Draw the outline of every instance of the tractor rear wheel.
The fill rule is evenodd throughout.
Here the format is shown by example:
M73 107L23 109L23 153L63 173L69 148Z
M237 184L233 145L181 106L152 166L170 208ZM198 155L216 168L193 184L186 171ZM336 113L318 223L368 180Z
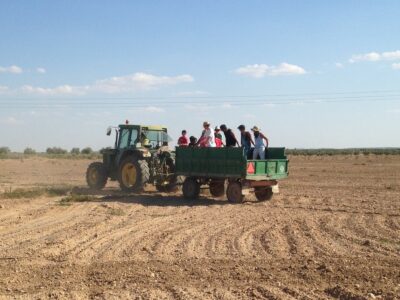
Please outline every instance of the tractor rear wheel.
M96 190L100 190L104 188L107 182L108 177L107 174L107 170L102 162L93 162L88 166L86 174L86 179L88 186L92 189Z
M134 157L130 156L125 158L120 165L119 170L119 175L118 179L120 184L121 190L129 192L134 192L141 191L145 185L149 180L150 176L150 172L148 164L145 160L138 160Z
M183 194L186 199L197 199L200 193L200 185L198 181L194 178L193 177L189 177L187 178L186 178L183 184L182 191L183 189Z
M242 186L240 182L233 181L229 183L227 189L227 197L229 202L236 203L242 203L244 199L244 197L242 193Z
M224 195L225 193L225 182L220 180L211 180L211 182L209 184L209 188L210 192L213 197L220 197Z
M261 187L259 188L255 188L255 195L258 201L264 201L271 200L273 196L273 192L271 187Z

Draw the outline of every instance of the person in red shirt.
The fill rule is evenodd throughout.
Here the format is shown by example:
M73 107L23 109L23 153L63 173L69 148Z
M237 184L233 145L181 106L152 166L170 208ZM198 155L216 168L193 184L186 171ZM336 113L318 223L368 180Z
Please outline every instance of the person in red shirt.
M214 131L215 141L216 147L223 147L222 135L220 133L220 128L216 127L215 127Z
M188 138L187 137L187 132L186 130L182 130L182 134L181 136L178 140L178 144L180 147L184 147L188 146L189 142Z

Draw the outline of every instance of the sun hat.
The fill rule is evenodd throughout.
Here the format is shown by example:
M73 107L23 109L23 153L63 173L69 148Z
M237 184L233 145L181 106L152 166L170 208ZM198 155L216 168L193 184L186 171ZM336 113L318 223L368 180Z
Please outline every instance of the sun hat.
M257 132L261 130L256 126L252 126L254 127L250 130L254 131L258 131Z
M217 131L221 130L220 129L217 125L214 130Z
M210 126L210 123L208 121L204 121L203 124L203 126Z

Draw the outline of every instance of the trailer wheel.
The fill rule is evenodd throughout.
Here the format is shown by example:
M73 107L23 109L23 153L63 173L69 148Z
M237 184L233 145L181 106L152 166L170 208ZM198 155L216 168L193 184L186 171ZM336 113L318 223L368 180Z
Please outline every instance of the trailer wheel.
M225 182L220 180L211 180L210 184L209 185L209 189L212 196L216 197L220 197L224 195L225 193Z
M189 177L187 178L186 178L183 184L182 191L183 189L183 194L186 199L197 199L200 193L200 185L196 178Z
M230 182L227 189L227 197L229 202L236 203L242 203L244 199L244 197L242 194L242 187L241 183L237 182Z
M264 201L271 200L273 196L273 192L271 187L266 187L268 188L255 188L255 195L258 201Z

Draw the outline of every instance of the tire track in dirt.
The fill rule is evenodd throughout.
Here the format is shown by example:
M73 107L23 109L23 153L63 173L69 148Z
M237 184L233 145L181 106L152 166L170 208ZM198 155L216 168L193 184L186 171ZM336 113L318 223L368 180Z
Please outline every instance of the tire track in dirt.
M332 297L332 291L363 297L372 292L382 291L383 299L397 294L400 247L399 233L400 225L400 209L398 181L399 170L393 170L390 160L372 159L372 167L350 164L345 160L318 159L314 161L296 159L289 179L281 183L282 194L271 201L261 203L251 202L240 205L234 205L202 197L197 203L184 200L179 193L163 197L149 194L126 196L110 196L90 202L72 203L68 206L59 206L56 199L31 199L17 203L7 200L4 210L0 210L0 256L21 257L17 259L0 259L0 297L16 296L46 298L53 292L55 298L129 298L139 295L145 299L322 299ZM376 173L378 162L382 164ZM41 290L44 281L47 285Z

